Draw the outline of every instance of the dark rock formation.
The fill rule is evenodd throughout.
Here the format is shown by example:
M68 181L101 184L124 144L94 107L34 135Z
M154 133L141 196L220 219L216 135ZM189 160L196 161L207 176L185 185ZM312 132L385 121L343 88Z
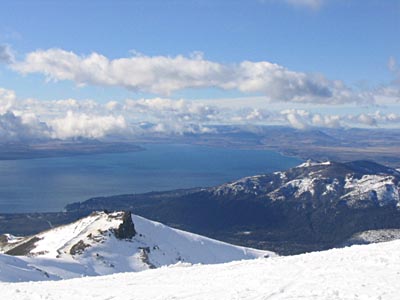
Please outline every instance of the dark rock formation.
M9 255L18 256L22 256L29 255L31 250L34 249L35 245L36 242L40 240L41 239L37 237L33 237L28 240L27 241L20 244L16 247L13 248L5 253L5 254Z
M125 211L122 218L123 222L120 224L119 228L115 230L115 236L119 239L130 239L137 234L132 220L131 212L129 211Z
M80 240L77 244L73 245L70 250L70 254L73 255L82 254L86 248L90 247L90 245L84 243L83 240Z

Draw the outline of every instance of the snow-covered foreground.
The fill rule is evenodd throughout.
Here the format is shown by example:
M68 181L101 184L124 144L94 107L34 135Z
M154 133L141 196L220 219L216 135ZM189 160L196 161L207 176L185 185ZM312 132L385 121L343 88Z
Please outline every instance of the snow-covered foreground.
M215 265L190 265L183 264L135 273L123 273L106 276L57 281L14 283L0 283L2 299L55 299L59 300L86 299L106 300L115 299L153 299L301 299L333 300L338 299L400 299L400 240L385 243L366 245L286 257L277 257L234 262Z

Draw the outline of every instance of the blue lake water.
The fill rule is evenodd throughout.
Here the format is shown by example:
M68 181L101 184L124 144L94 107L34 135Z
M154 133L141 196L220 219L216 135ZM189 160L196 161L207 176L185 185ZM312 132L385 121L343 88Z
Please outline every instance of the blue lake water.
M145 151L126 153L101 154L66 157L22 160L0 161L0 212L9 212L60 211L68 203L85 200L92 197L120 194L137 193L194 187L203 187L217 185L246 176L286 169L302 162L298 158L286 157L272 151L256 150L240 150L187 145L144 145Z

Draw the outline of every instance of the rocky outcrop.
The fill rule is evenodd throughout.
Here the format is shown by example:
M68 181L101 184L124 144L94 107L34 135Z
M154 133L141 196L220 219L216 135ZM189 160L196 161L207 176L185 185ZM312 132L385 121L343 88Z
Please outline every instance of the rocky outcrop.
M36 236L31 238L26 241L19 244L15 247L6 252L4 254L16 256L21 256L30 255L30 251L35 248L35 243L41 239Z
M80 240L80 241L71 247L70 252L71 255L75 255L82 254L86 248L90 247L90 245L86 244L85 244L83 240Z
M118 228L119 229L115 229L115 236L119 239L130 239L136 235L136 232L130 211L125 211L122 217L122 221L123 221Z

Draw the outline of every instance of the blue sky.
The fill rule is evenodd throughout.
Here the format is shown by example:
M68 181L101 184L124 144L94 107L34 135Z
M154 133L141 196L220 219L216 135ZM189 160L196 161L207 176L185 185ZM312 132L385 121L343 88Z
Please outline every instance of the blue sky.
M400 2L396 0L314 0L150 1L21 1L3 1L0 13L0 46L13 57L12 62L3 60L0 70L0 88L15 92L17 101L33 98L42 101L72 98L81 101L89 99L104 105L112 100L123 103L126 99L147 99L162 97L174 100L183 99L195 101L202 98L207 105L225 106L236 105L234 99L246 99L239 103L254 108L262 102L258 97L267 97L260 109L274 107L279 110L296 109L325 113L329 111L350 111L355 115L363 112L376 113L376 104L386 103L378 110L398 113L399 86L400 34ZM113 75L97 73L100 62L104 57L109 65L113 60L128 59L133 56L145 58L120 65ZM127 83L124 77L138 76L137 65L148 63L153 66L143 72L145 79L139 77ZM86 64L93 52L102 57L91 57L96 65L88 71L79 67ZM161 86L150 81L161 81L166 77L173 77L172 81ZM192 63L193 72L185 73L184 66ZM243 73L248 72L247 78L235 79ZM64 67L75 59L75 67ZM262 67L262 73L249 79ZM160 60L165 63L158 74ZM253 62L251 66L244 66L242 62ZM293 86L292 90L286 94L287 86ZM179 56L184 57L179 62L174 59ZM66 53L73 53L72 57L65 57ZM36 57L27 59L32 52ZM258 62L268 62L262 66Z

